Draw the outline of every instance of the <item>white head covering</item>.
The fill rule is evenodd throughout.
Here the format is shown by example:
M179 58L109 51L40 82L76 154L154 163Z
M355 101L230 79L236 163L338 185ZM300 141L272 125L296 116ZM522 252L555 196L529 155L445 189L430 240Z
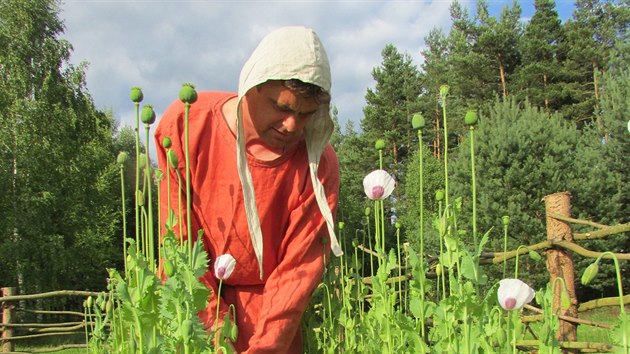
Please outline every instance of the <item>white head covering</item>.
M237 166L243 190L245 209L252 242L260 268L260 278L263 279L263 252L262 235L251 174L247 163L241 105L243 97L251 88L270 80L285 80L294 79L319 86L330 94L331 84L331 77L328 57L318 36L312 29L301 27L283 27L268 34L259 44L243 67L240 75L238 97L237 124ZM317 203L326 222L331 242L331 248L336 257L343 254L335 236L333 217L322 185L317 176L318 166L322 152L328 143L334 127L329 114L329 104L321 106L304 128L304 133L308 154L310 174Z

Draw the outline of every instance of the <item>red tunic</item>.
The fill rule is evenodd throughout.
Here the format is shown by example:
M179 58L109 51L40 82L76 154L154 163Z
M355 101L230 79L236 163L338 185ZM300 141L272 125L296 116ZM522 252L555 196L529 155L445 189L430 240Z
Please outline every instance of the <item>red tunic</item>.
M316 201L309 172L306 144L302 142L298 147L273 161L260 161L249 155L247 157L252 176L263 237L263 259L264 279L260 280L259 267L249 233L243 201L242 189L236 166L236 141L223 116L221 107L236 94L219 92L200 92L189 113L189 141L192 201L192 230L194 235L203 228L203 241L210 260L207 273L200 280L213 290L207 309L198 315L208 329L215 328L217 281L212 270L215 258L229 252L236 260L235 270L223 284L220 308L222 318L229 304L235 305L239 336L234 348L240 353L302 353L302 342L299 327L301 317L309 302L312 293L321 280L326 259L330 249L326 225ZM185 192L184 127L184 105L179 100L169 107L160 121L155 134L159 167L166 172L166 151L160 144L167 135L172 141L172 149L177 153L182 181L181 189ZM322 155L317 175L324 186L328 202L334 215L338 199L339 183L338 162L334 151L329 144ZM178 190L176 174L171 170L171 208L177 212ZM161 220L167 220L167 183L164 177L161 186ZM321 242L325 236L328 242Z

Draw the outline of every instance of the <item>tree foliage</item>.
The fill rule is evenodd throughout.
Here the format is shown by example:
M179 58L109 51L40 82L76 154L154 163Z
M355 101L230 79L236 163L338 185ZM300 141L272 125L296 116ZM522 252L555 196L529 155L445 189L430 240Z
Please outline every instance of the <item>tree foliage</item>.
M493 250L502 251L502 231L501 216L510 216L508 249L513 250L522 245L526 246L546 239L545 209L542 200L544 196L558 192L568 191L572 197L572 216L595 220L610 221L609 217L614 214L615 205L612 200L618 192L614 187L614 181L620 177L610 173L604 157L606 149L597 138L595 129L578 130L576 124L565 120L558 114L548 116L543 108L538 108L510 100L505 102L497 102L488 116L481 120L475 134L477 183L477 223L479 231L493 230L490 244ZM453 193L464 198L464 215L471 215L471 186L470 149L468 144L461 144L457 160L453 161ZM545 277L544 264L529 264L525 276L535 278L540 286L549 279ZM617 248L614 241L604 241L595 249L608 250ZM461 225L471 230L470 218L461 218Z
M5 193L0 196L4 208L0 209L0 254L0 278L4 280L3 286L20 286L23 291L57 289L104 288L106 269L119 254L112 247L118 228L119 189L112 145L113 120L110 116L95 110L91 98L85 89L84 66L76 67L68 63L72 45L58 37L64 28L58 17L58 2L49 0L25 1L9 0L0 3L0 139L1 177Z

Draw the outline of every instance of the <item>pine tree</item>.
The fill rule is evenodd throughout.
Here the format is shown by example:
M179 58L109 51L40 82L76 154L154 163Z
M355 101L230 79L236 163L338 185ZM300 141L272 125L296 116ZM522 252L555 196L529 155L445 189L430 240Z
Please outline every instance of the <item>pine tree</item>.
M485 55L493 64L495 75L494 81L501 96L506 98L509 93L508 84L514 72L520 63L520 54L518 50L517 44L522 34L522 27L520 21L521 9L518 3L514 2L511 7L505 6L498 21L493 17L489 16L487 12L483 12L484 16L480 16L480 32L475 51Z
M614 44L627 30L630 20L630 8L626 2L619 1L577 0L573 17L565 25L567 36L567 58L564 69L570 83L565 89L569 100L562 109L564 114L583 124L595 122L602 136L606 134L601 117L601 107L599 106L601 82L601 77L607 70L607 62Z
M423 88L419 98L419 112L423 113L425 117L427 126L425 130L428 141L433 155L437 157L441 156L441 140L442 135L440 122L442 118L441 109L438 103L439 86L448 82L449 71L448 64L448 40L446 35L438 28L430 31L428 35L424 38L427 48L422 53L424 60L422 67L421 80Z
M477 185L477 227L480 232L492 231L491 241L487 246L494 251L502 251L502 231L501 216L510 216L508 249L513 250L520 245L529 245L546 239L545 210L541 198L552 193L567 191L572 194L572 213L573 217L604 221L614 210L615 182L620 176L605 172L609 166L604 156L605 147L592 137L597 133L594 129L578 130L575 123L564 119L558 114L549 115L538 108L527 105L519 106L513 98L505 102L497 102L488 117L482 117L475 134ZM460 144L460 153L453 163L453 195L463 197L463 215L471 215L471 184L469 144ZM541 284L547 281L543 264L527 264L522 273ZM465 230L471 230L470 218L461 216L458 220L460 227ZM614 241L605 247L614 245Z
M389 44L382 51L383 61L380 67L375 68L372 74L376 84L374 90L368 89L365 97L367 104L364 110L365 117L361 122L364 138L372 142L372 146L379 139L385 139L387 148L383 151L384 159L383 165L395 175L399 183L404 183L404 165L408 157L414 137L414 132L409 129L411 125L411 115L417 111L418 105L418 97L421 92L420 78L419 73L408 54L401 54L393 45Z
M558 111L561 106L563 78L560 74L562 56L558 49L558 45L564 40L563 29L553 0L535 0L535 12L525 29L520 45L522 56L522 65L519 70L518 88L520 92L520 97L528 99L531 104L542 108L549 114Z

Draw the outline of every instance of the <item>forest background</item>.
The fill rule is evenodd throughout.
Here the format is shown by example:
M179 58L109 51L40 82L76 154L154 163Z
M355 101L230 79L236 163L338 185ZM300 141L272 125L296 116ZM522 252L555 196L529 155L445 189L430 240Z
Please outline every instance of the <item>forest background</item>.
M479 1L476 13L470 14L456 1L451 4L451 29L447 32L436 28L425 38L424 63L418 68L408 55L391 44L382 49L382 63L373 69L374 88L368 88L360 128L350 120L344 128L338 126L332 141L340 161L342 183L338 218L353 237L365 228L364 209L371 204L364 195L361 181L368 172L378 167L378 155L373 146L377 139L385 139L384 166L398 180L394 196L387 201L388 219L400 222L405 242L417 243L419 224L419 155L424 157L425 252L435 256L439 244L431 223L435 210L434 193L443 187L441 108L439 104L439 86L449 84L449 180L452 195L461 197L464 213L471 208L468 130L463 117L468 110L476 110L480 118L476 131L477 194L477 229L491 234L488 251L502 251L502 216L510 216L508 249L545 240L544 206L541 199L548 194L566 190L572 194L573 216L611 225L629 221L630 211L630 130L630 43L628 39L629 1L576 1L573 17L562 23L551 0L535 0L535 14L523 24L520 6L515 2L497 17L489 16L487 2ZM0 192L0 286L18 286L23 293L64 289L97 291L106 289L107 268L123 268L120 170L115 157L123 150L135 157L134 128L119 126L111 112L97 110L86 87L85 64L71 65L72 44L60 38L64 29L57 0L0 1ZM609 275L600 277L587 287L576 285L579 301L616 294L612 265L602 264L600 271ZM629 253L630 243L627 234L584 242L586 249ZM522 277L537 289L549 279L542 263L526 262L520 266ZM421 113L427 122L421 143L411 125L411 115ZM125 185L127 210L133 210L133 185ZM584 269L589 261L576 256L576 269ZM126 218L128 230L136 223L131 213ZM134 181L133 169L128 167L125 181ZM628 274L628 264L624 261L621 274ZM630 290L630 279L625 278L624 289ZM350 249L353 241L349 236L345 246ZM463 229L472 227L463 219Z

